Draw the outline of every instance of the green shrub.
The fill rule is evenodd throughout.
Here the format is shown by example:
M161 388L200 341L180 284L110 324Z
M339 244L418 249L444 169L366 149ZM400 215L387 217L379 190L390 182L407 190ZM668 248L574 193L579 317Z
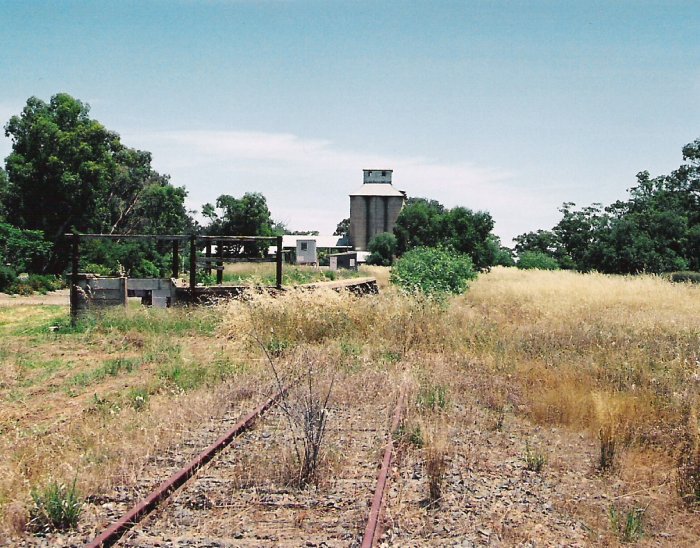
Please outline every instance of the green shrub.
M425 443L423 433L419 424L415 424L411 425L401 424L394 434L394 438L397 442L412 446L416 448L422 448Z
M52 480L43 490L33 490L31 494L33 502L33 506L31 510L31 524L33 529L40 532L47 532L53 530L65 530L76 527L82 511L83 503L76 489L76 479L70 487Z
M525 251L519 255L517 267L521 269L557 270L560 268L558 261L554 258L544 253L536 251Z
M17 274L12 268L8 266L0 265L0 292L7 292L14 286L17 281Z
M367 264L381 266L390 266L393 262L393 258L396 253L397 245L397 237L392 233L385 232L377 235L369 242L368 247L370 254L367 260Z
M58 276L36 274L17 276L11 268L5 267L0 267L0 291L12 294L28 295L37 292L44 294L49 291L53 291L65 287L63 282Z
M45 240L43 232L39 231L21 229L5 223L0 223L0 264L10 263L19 272L34 272L41 271L48 261L54 244Z
M30 274L24 283L30 287L33 291L43 293L50 291L54 291L66 287L63 281L60 277L52 275Z
M94 274L100 276L111 276L114 274L111 268L99 264L93 263L87 263L80 269L84 272Z
M443 248L418 247L407 252L395 263L391 273L391 282L397 285L406 291L414 293L419 292L429 295L437 296L449 293L458 294L463 292L467 289L469 281L476 278L477 274L474 270L472 261L469 256L453 252Z

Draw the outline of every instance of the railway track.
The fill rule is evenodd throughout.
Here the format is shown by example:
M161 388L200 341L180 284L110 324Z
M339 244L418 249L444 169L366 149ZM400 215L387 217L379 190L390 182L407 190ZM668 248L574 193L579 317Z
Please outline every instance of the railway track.
M327 450L317 486L304 489L289 487L294 468L293 436L283 410L275 404L285 393L284 389L252 411L184 467L179 470L90 543L90 547L119 545L130 546L372 546L380 534L382 507L394 449L391 433L399 426L402 398L383 392L359 402L354 398L337 401L331 406L324 445Z

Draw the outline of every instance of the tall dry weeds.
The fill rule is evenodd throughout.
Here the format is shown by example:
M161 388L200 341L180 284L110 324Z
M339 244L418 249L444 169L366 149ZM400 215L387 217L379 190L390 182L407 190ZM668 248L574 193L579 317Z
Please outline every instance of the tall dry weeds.
M431 506L438 506L443 496L443 488L447 467L447 461L449 449L449 441L447 429L444 423L433 422L424 424L422 430L424 431L425 445L423 450L425 457L425 468L427 477L428 489L428 504Z
M479 279L458 306L464 314L469 327L464 333L471 352L494 373L510 375L525 395L527 413L538 423L563 425L596 433L602 428L601 416L612 422L619 442L656 447L673 447L683 423L683 409L698 390L700 379L700 287L674 284L655 276L622 277L568 272L542 272L497 268Z

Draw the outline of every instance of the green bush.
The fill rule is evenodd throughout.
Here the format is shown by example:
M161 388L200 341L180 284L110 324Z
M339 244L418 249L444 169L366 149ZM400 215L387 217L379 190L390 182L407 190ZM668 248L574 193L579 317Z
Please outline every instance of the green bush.
M81 249L81 263L80 270L101 275L119 275L123 273L130 277L143 278L169 276L171 271L171 257L169 251L162 242L142 241L133 241L117 242L105 240L91 240L84 243ZM188 260L187 255L183 254L182 261Z
M397 247L397 239L394 234L385 232L377 235L369 242L368 249L371 253L367 259L367 264L381 266L391 266Z
M44 294L64 287L64 283L59 277L51 275L42 275L36 274L17 276L11 268L0 266L0 292L4 292L10 294L28 295L37 292Z
M517 267L521 269L557 270L560 268L558 261L554 258L544 253L536 251L525 251L519 255Z
M393 266L390 278L392 282L408 292L421 292L428 295L437 296L450 293L457 294L464 292L468 286L468 282L477 277L472 261L469 256L453 252L443 248L419 247L405 253Z
M58 276L50 275L30 274L24 283L30 287L35 292L45 293L50 291L54 291L63 288L65 285L62 279Z
M44 234L40 231L24 230L5 223L0 223L0 264L10 263L17 272L39 272L47 264L53 245L44 239Z
M17 280L17 274L12 268L8 266L0 265L0 292L8 292L12 286L13 287Z

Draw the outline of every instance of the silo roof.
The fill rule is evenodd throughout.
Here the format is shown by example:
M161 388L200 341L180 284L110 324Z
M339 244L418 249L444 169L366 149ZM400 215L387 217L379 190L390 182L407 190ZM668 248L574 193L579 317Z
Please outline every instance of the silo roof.
M396 189L389 183L364 183L360 189L350 194L350 196L388 196L405 197L404 193Z

